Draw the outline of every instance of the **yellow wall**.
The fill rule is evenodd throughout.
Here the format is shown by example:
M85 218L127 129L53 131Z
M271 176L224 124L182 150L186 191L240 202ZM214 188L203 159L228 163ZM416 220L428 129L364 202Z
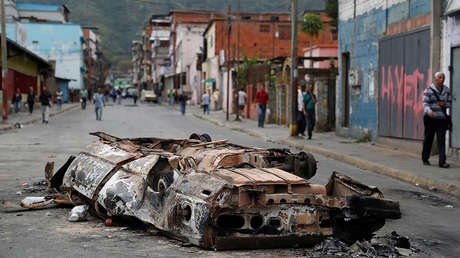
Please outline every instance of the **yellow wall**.
M7 62L9 68L25 74L27 75L34 76L38 75L38 66L37 62L28 57L23 53L16 53L19 55L9 58ZM0 59L1 57L1 52L0 54Z

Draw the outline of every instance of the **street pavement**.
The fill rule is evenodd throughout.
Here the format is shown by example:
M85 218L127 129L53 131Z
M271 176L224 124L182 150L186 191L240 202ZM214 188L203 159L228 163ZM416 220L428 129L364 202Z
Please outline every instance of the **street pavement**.
M91 216L87 222L73 223L67 221L67 216L70 209L65 207L28 211L17 207L17 203L26 196L39 196L47 193L40 191L34 193L24 188L23 183L32 184L44 178L44 167L47 161L55 161L58 168L70 155L77 153L94 139L88 132L102 131L121 137L135 137L150 136L166 138L184 138L193 133L209 133L214 140L227 139L236 144L264 148L289 148L293 151L300 151L288 145L271 142L263 138L217 125L194 117L195 109L191 108L184 117L173 108L149 104L134 106L125 101L122 105L114 105L104 108L103 121L95 121L94 106L88 106L87 110L73 109L52 118L49 124L38 123L26 125L21 129L0 132L0 257L174 257L196 256L205 257L271 257L308 255L308 249L297 248L268 250L248 250L216 252L188 246L168 238L138 230L119 227L105 227L101 221ZM453 196L424 190L412 184L359 168L338 160L315 154L320 167L316 176L310 182L325 184L333 171L340 171L364 183L378 186L387 198L400 201L403 219L388 222L377 234L382 235L395 231L410 238L413 245L424 250L431 257L455 257L460 251L460 226L458 222L460 201ZM264 130L271 130L276 135L275 129L270 126ZM345 145L356 145L348 141ZM314 136L314 141L321 142ZM303 142L307 140L297 139Z
M7 122L0 122L0 131L6 131L16 129L17 125L22 126L34 123L40 122L42 121L41 108L36 107L33 113L29 115L29 112L10 113ZM62 113L80 106L80 104L72 103L64 103L60 109L57 105L53 105L50 109L50 118Z
M312 140L308 140L304 137L288 137L289 131L285 126L273 124L266 124L264 128L257 128L257 121L246 119L238 122L234 121L235 116L231 114L229 121L226 121L226 113L219 111L212 112L208 115L204 115L201 109L191 107L191 112L197 117L211 122L217 125L240 131L273 142L284 144L328 157L365 169L401 180L432 191L439 191L460 197L460 165L448 160L451 166L448 170L437 167L438 159L437 155L430 159L432 166L423 166L419 153L413 153L409 151L403 150L386 145L374 143L357 143L356 140L337 136L334 132L322 133L314 133Z

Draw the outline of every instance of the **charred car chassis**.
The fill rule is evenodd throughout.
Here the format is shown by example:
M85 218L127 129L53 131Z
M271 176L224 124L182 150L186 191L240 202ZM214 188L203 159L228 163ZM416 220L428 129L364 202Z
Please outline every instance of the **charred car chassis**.
M193 135L187 140L144 138L122 139L101 132L92 134L100 138L76 156L72 156L56 173L47 170L47 179L51 187L66 193L67 198L74 204L89 204L93 213L102 218L134 218L158 229L168 236L206 248L218 250L227 249L311 246L332 235L348 242L367 238L384 225L386 219L400 219L399 203L383 199L383 195L377 188L362 184L344 175L334 172L327 185L310 184L307 180L315 175L317 167L316 161L311 154L304 153L294 154L287 150L249 148L227 143L226 140L212 142L208 135ZM51 203L59 198L49 197L44 205ZM37 206L23 203L24 208Z

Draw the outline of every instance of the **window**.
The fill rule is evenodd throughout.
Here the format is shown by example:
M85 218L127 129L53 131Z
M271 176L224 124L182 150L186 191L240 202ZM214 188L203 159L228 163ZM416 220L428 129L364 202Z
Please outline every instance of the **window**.
M184 71L181 75L181 83L182 85L186 85L187 83L187 73L185 72Z
M241 19L244 20L250 20L253 18L250 16L242 16Z
M282 40L290 40L291 38L291 26L287 25L281 25L277 28L279 28L279 39Z
M279 21L280 19L280 17L278 16L271 16L270 19L270 21Z
M259 30L260 32L265 33L271 32L270 31L270 25L266 24L262 24L264 25L260 25Z

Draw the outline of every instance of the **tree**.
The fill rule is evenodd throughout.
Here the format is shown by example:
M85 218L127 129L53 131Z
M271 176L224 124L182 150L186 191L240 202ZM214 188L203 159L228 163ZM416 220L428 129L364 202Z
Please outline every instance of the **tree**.
M338 0L328 0L326 4L325 11L326 12L328 17L332 19L327 23L330 25L330 29L331 33L337 33L338 19Z
M310 39L310 58L313 58L312 57L312 39L318 37L319 33L319 32L324 31L325 27L320 15L315 13L310 13L302 17L302 22L300 26L301 32L304 33L308 34ZM313 68L313 61L310 59L310 68Z
M243 58L242 63L238 64L238 75L237 73L238 80L237 99L238 103L238 94L239 90L243 87L245 87L248 83L248 73L251 68L258 63L259 57L260 57L260 53L259 53L254 57L248 58L248 57L242 49L241 51ZM240 110L239 109L239 104L237 103L236 108L236 119L238 122L239 118L239 114Z
M239 69L238 76L239 84L240 88L246 86L248 83L248 72L250 68L251 68L258 63L258 60L260 56L260 52L254 57L249 58L242 49L241 51L242 55L243 55L243 59L241 64L239 64Z

